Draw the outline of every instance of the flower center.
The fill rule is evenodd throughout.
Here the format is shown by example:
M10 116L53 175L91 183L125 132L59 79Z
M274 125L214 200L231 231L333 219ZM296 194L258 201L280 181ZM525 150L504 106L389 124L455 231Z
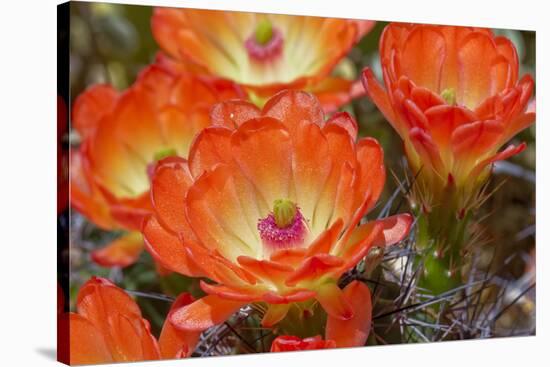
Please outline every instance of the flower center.
M177 153L176 149L172 148L166 148L158 150L154 155L153 158L155 162L171 156L175 156L178 154Z
M264 18L258 23L254 32L245 42L245 46L251 58L257 61L266 61L272 59L277 56L282 52L283 40L282 34L278 29L273 27L272 23L267 19Z
M257 227L264 245L273 250L297 247L303 243L307 234L307 229L304 217L295 203L287 199L280 199L275 201L272 212L268 214L265 218L259 220Z
M441 97L450 105L455 105L456 103L456 92L454 88L447 88L441 92Z
M151 180L153 176L155 168L157 162L165 158L173 156L177 156L177 152L176 149L172 148L164 148L155 152L153 156L153 160L151 163L147 164L146 169L147 175L149 178L149 180Z

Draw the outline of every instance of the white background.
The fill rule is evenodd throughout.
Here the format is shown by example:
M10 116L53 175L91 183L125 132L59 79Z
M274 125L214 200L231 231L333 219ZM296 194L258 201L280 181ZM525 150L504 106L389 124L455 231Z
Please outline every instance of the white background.
M56 264L56 11L56 0L2 1L2 16L0 22L0 230L0 366L55 366ZM545 106L550 95L548 91L550 62L549 11L544 8L547 1L523 0L510 1L498 0L436 0L432 1L362 0L299 0L149 1L129 1L129 3L149 5L154 4L360 18L378 20L395 20L536 30L537 34L537 200L537 336L492 340L361 348L315 352L289 353L142 363L147 366L313 366L413 366L499 366L548 365L550 342L548 274L550 237L549 215L545 213L549 206L549 162L542 159L550 154L549 115Z

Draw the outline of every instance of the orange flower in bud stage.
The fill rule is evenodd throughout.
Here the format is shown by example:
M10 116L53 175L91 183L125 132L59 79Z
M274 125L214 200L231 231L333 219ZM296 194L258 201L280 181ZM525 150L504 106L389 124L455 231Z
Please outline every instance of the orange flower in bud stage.
M333 340L324 340L319 336L311 337L303 339L293 336L288 336L284 335L276 338L272 343L270 352L300 351L311 350L328 349L337 347L336 346Z
M81 147L71 155L71 197L73 206L97 225L107 230L120 229L130 232L106 247L93 253L94 260L103 266L127 266L137 259L143 248L143 241L139 231L143 219L151 210L149 194L150 175L156 161L167 156L178 155L186 158L191 143L197 132L209 124L209 109L213 103L242 95L239 89L231 83L204 78L173 70L165 60L160 59L157 63L146 68L128 90L119 93L107 85L97 85L90 88L77 98L73 111L73 126L82 137Z
M418 180L421 186L425 186L425 196L434 196L436 201L445 195L443 188L458 188L462 210L487 177L493 162L505 159L522 151L526 145L510 145L501 151L498 150L518 133L533 123L535 119L535 103L529 103L535 83L529 74L518 79L518 57L514 45L506 37L495 37L489 29L445 26L402 24L390 24L385 29L380 41L380 54L385 88L378 83L371 70L367 68L363 73L363 83L370 97L403 139L410 166L415 174L419 172Z
M138 306L128 294L106 279L97 277L93 277L83 285L79 292L76 303L77 312L63 315L64 319L60 325L60 330L68 330L70 335L70 364L91 364L166 359L187 357L190 351L194 349L200 334L175 330L169 322L165 322L159 341L151 334L150 326L147 320L143 319ZM189 294L183 294L174 302L170 313L193 301Z
M158 163L153 179L151 192L154 214L144 223L143 232L147 247L155 259L168 269L190 276L209 278L217 284L202 282L201 287L208 295L174 313L170 319L177 328L185 330L202 330L223 322L245 304L260 303L267 308L262 321L263 327L273 326L285 317L294 303L311 304L316 300L331 318L338 320L335 325L351 320L348 328L364 328L364 315L356 315L353 306L353 296L348 296L336 284L341 275L358 264L373 246L384 246L398 242L407 234L411 221L408 213L357 225L377 201L385 181L382 149L374 139L364 137L356 142L357 128L355 121L346 113L337 114L325 122L320 104L314 96L305 92L285 91L271 98L262 110L247 102L234 101L217 104L212 111L212 126L202 131L192 145L188 161L181 158L167 158ZM352 287L350 293L354 293L360 288Z
M331 111L348 102L358 88L352 88L353 82L344 78L330 75L335 67L347 54L354 45L373 27L375 22L313 17L188 9L156 8L152 20L153 35L163 50L173 58L192 65L207 73L231 80L244 86L248 92L251 100L261 105L272 95L284 89L298 89L313 92L321 101L326 112Z

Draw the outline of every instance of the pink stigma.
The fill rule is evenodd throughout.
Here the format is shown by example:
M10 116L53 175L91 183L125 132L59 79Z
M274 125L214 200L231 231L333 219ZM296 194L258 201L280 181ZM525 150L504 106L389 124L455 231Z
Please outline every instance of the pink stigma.
M273 213L269 213L267 217L259 220L257 227L261 238L264 244L274 250L291 248L299 246L304 242L307 232L305 220L299 209L298 209L291 224L284 228L278 227Z
M267 43L263 45L257 42L254 33L245 41L245 46L248 52L248 55L254 60L262 62L270 60L282 53L283 45L283 37L281 31L273 27L273 33L271 39Z

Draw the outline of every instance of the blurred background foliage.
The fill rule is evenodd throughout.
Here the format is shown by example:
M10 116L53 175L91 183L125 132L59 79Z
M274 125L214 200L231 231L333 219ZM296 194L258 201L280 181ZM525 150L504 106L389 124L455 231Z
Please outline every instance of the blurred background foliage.
M144 6L73 2L71 8L70 41L70 73L71 103L87 87L96 83L110 83L120 91L131 85L142 68L153 60L158 50L150 29L151 7ZM475 253L480 267L496 273L499 281L508 284L535 280L525 278L534 264L535 234L535 125L515 137L516 141L527 141L528 147L524 152L495 167L495 174L491 180L489 190L497 190L484 206L477 224L483 232L483 241L476 246ZM117 233L104 233L73 211L71 222L71 299L73 303L78 289L92 274L108 277L124 288L147 296L137 298L145 317L150 320L154 332L158 335L172 298L185 289L197 296L202 295L197 282L179 275L159 276L149 255L144 253L138 263L125 269L107 269L99 267L90 261L89 252L115 238ZM380 201L380 208L397 187L397 179L403 181L405 170L401 140L374 105L365 96L342 108L355 115L359 124L361 136L374 136L384 147L388 177L384 195ZM368 65L380 76L381 72L378 51L378 42L385 23L380 21L336 68L334 72L354 79L358 77L362 68ZM521 63L521 75L528 72L535 76L535 32L509 30L493 30L498 34L509 37L516 45ZM498 327L507 330L521 326L534 331L534 291L526 295L500 319ZM78 138L73 132L70 139L73 145L78 145ZM513 294L504 296L514 298Z

